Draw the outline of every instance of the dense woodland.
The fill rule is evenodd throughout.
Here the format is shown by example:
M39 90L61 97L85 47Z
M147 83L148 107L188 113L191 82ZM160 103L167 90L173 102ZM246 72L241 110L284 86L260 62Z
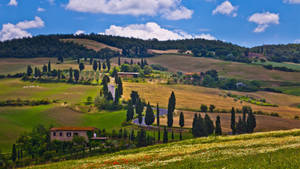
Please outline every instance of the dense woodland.
M122 49L122 56L129 57L150 57L153 55L148 53L148 49L157 49L161 50L172 49L178 49L182 52L189 50L192 51L193 55L197 57L211 57L226 60L250 63L253 58L248 57L248 52L254 52L264 54L268 60L279 62L287 61L292 62L299 63L300 59L300 45L295 44L283 45L266 45L249 49L232 44L219 41L213 41L201 39L172 40L164 41L159 41L156 39L148 40L144 40L132 38L94 34L88 35L49 35L45 36L43 35L30 38L18 39L2 42L0 42L0 57L16 57L20 58L43 57L61 57L68 58L66 57L79 58L87 57L102 58L113 57L120 54L107 49L97 52L87 49L80 45L69 42L68 43L60 41L60 39L79 38L89 39Z

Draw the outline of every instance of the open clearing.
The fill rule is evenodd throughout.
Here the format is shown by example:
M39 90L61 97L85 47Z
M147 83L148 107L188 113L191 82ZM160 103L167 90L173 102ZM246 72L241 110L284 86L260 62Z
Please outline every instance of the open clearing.
M300 150L300 130L292 130L288 131L281 131L262 133L249 134L236 136L230 136L212 137L193 139L166 144L156 145L138 149L128 150L110 154L78 160L74 160L29 167L30 168L56 168L119 168L190 168L194 166L201 166L201 168L267 168L293 168L297 168L300 164L299 160Z
M182 71L183 72L204 72L213 69L217 70L222 76L248 80L274 81L276 82L283 81L300 82L300 72L287 72L272 70L268 70L259 65L246 64L244 63L226 61L214 59L194 57L186 55L161 55L147 59L149 64L159 64L169 69L169 71L176 72Z
M121 53L122 51L121 49L107 45L93 40L85 39L62 39L62 41L67 42L72 42L77 44L82 45L87 48L90 49L97 51L100 51L101 49L108 48L110 49Z
M252 92L248 93L244 92L229 91L233 94L240 95L248 95L257 98L262 98L266 99L270 103L279 105L279 107L275 107L259 106L244 102L236 101L233 98L221 96L228 92L230 92L218 89L187 85L163 85L152 83L128 83L124 82L124 97L129 100L131 91L138 91L138 92L142 98L154 105L158 103L163 107L167 107L169 97L172 91L176 92L175 93L176 99L176 109L199 110L202 103L207 105L214 104L216 108L221 110L224 109L229 110L233 107L241 109L244 105L251 106L253 110L257 111L261 110L261 111L270 113L274 112L278 113L281 117L293 119L296 115L300 116L300 109L294 106L300 104L300 97L283 94L267 92Z

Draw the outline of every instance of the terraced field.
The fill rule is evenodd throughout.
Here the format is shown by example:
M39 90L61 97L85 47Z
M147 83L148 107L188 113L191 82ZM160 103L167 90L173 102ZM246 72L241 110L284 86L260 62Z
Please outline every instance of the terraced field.
M62 168L66 169L71 168L173 168L171 169L178 168L297 168L300 164L299 158L300 152L300 130L291 130L289 131L281 131L261 133L241 135L237 136L228 136L201 138L188 140L166 144L157 145L136 149L123 151L116 153L78 160L67 161L38 166L27 167L30 168L48 168L46 169Z

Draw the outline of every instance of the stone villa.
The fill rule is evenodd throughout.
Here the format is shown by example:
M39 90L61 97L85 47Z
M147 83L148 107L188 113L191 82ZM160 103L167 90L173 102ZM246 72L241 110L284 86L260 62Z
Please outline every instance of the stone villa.
M92 137L92 139L97 140L104 140L107 138L101 138L96 136L95 131L98 129L94 127L60 127L56 128L51 128L50 131L51 137L51 141L55 140L62 141L72 141L73 137L76 136L81 136L85 138L87 142L89 139L87 133L88 132L92 132L94 137Z

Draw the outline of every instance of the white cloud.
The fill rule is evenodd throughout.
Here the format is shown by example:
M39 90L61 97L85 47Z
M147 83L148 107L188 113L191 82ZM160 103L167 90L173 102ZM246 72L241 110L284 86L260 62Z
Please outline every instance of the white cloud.
M263 13L256 13L249 17L248 21L251 22L258 24L258 25L254 30L254 32L258 33L263 32L272 24L279 24L279 14L278 14L267 12Z
M75 35L85 34L85 31L81 30L77 30L74 34Z
M219 13L225 15L236 17L237 15L236 10L237 12L238 8L237 6L234 6L230 3L232 2L226 1L223 2L223 3L216 7L216 9L214 9L212 13L214 14L212 15L215 15Z
M38 12L42 12L47 11L43 8L39 7L37 9Z
M17 6L18 4L19 3L15 0L9 0L11 1L7 4L10 6Z
M163 17L169 20L173 20L188 19L192 17L193 11L188 9L185 7L179 7L178 9L171 11L173 10L167 10L163 15Z
M171 20L188 19L192 17L193 11L181 5L181 0L69 0L68 4L66 5L66 9L80 12L97 13L113 14L128 15L138 16L143 15L153 16L157 15L161 15L165 18Z
M55 3L55 0L48 0L48 2L52 5L56 4Z
M285 3L294 4L300 4L300 0L284 0L283 2Z
M159 25L153 22L149 22L145 24L134 24L123 27L114 25L111 25L109 29L106 29L104 33L99 33L101 34L112 35L116 36L131 37L138 38L146 40L150 39L154 39L154 38L162 41L167 40L188 39L197 38L201 38L211 40L215 40L216 38L209 34L193 35L187 33L182 31L173 31L163 28Z
M296 39L295 42L296 43L300 43L300 39Z
M35 20L29 21L23 21L16 24L15 25L10 23L4 24L2 25L2 29L0 32L0 41L4 41L13 39L17 39L27 37L32 37L32 35L26 31L26 29L37 28L45 27L44 26L44 22L41 18L37 17L35 17Z

